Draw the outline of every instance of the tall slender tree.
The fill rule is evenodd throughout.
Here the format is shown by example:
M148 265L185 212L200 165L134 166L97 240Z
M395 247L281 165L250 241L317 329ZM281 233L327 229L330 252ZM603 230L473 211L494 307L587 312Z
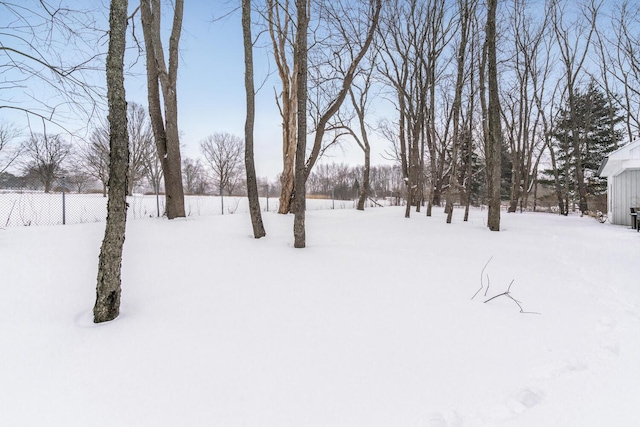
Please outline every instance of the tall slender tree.
M128 102L128 130L130 141L129 149L130 151L129 170L128 189L128 195L132 195L134 186L138 184L145 177L147 167L150 161L149 157L156 156L156 151L154 148L153 134L150 126L148 114L145 109L141 104L134 102Z
M125 94L123 66L126 41L127 13L128 0L111 0L110 13L110 29L108 54L106 64L107 96L109 109L110 139L110 160L109 191L105 232L99 256L96 299L93 311L95 323L113 320L119 315L121 292L121 274L122 252L125 237L127 205L126 201L128 168L129 159L127 121L127 106Z
M467 73L465 69L467 54L467 45L469 41L472 21L472 17L475 13L475 5L468 0L458 0L460 26L460 36L457 48L457 71L455 87L455 92L452 109L452 118L453 124L450 184L446 194L446 205L445 210L447 214L446 222L451 224L453 212L453 198L457 190L457 172L458 154L461 144L462 124L460 119L462 107L462 93Z
M254 236L256 238L264 237L266 234L262 220L259 200L258 195L258 188L254 158L254 133L255 111L255 96L253 62L253 44L251 28L251 0L242 0L242 19L245 72L246 109L245 132L245 166L249 207Z
M572 131L569 139L575 152L579 152L581 143L578 127L575 95L576 95L580 76L584 71L584 67L590 48L600 7L588 9L588 19L578 19L574 22L567 22L567 11L563 5L554 3L551 13L551 19L563 68L566 84L566 93L569 106L569 121ZM587 189L584 173L584 166L579 158L575 166L576 183L579 199L579 208L581 213L588 212Z
M295 157L297 142L297 85L298 67L297 58L292 51L295 49L294 42L298 30L294 19L296 15L292 7L295 3L291 0L266 0L267 9L265 14L272 45L275 62L282 87L280 93L276 95L276 100L282 120L282 139L283 147L282 151L283 169L280 176L281 190L279 202L278 213L286 214L292 211L292 199L294 188Z
M306 247L306 229L305 225L306 207L306 183L305 168L307 125L307 108L308 44L307 37L309 17L307 6L307 0L296 0L297 16L297 29L294 55L297 66L296 86L297 108L297 135L294 189L294 202L295 206L294 215L294 248L302 248Z
M486 39L485 44L488 87L487 124L485 136L485 148L487 179L489 194L488 216L487 225L491 231L500 231L500 209L501 199L500 190L501 178L502 136L499 91L497 75L496 30L496 13L498 0L488 0L487 6Z
M178 48L182 29L183 9L184 0L175 0L173 22L170 38L168 67L165 61L165 56L161 40L161 0L140 0L140 6L144 39L145 43L149 110L158 155L162 164L165 186L166 208L167 218L185 217L184 194L182 181L180 145L178 127L177 82L178 60L179 53ZM161 99L164 106L164 116L161 104Z

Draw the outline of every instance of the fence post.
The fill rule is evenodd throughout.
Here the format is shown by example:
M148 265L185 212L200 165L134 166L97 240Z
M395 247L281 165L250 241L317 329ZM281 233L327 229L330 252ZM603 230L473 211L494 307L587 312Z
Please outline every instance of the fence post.
M65 225L66 223L66 179L63 175L62 180L62 224Z
M155 184L155 190L157 210L157 215L158 219L160 217L159 208L159 179L158 179Z

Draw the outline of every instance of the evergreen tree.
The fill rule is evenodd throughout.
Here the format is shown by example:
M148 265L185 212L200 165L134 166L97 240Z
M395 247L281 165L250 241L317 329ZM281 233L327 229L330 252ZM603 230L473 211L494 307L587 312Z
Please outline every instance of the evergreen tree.
M578 135L580 141L579 150L575 150L573 139L569 106L568 101L565 108L560 111L554 122L553 140L551 149L555 152L557 163L558 178L567 207L569 202L575 198L577 185L577 170L580 166L588 183L588 191L592 194L599 194L606 186L594 177L601 163L606 156L617 148L622 138L622 132L616 128L623 118L619 113L619 108L615 105L610 104L605 93L592 81L583 92L579 90L575 93L575 113ZM553 171L546 170L545 175L554 176Z

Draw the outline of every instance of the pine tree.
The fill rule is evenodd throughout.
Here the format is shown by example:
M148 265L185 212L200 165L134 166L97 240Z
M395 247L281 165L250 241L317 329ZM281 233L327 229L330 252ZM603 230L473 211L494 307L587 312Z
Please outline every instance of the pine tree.
M585 178L588 182L587 188L590 194L599 194L605 187L594 177L601 163L606 156L617 148L622 138L622 132L615 127L621 122L623 117L619 114L617 105L611 105L605 93L592 81L584 91L577 90L574 96L575 108L578 136L580 141L579 150L575 150L570 120L571 115L568 102L555 119L552 148L556 154L559 185L563 188L563 195L566 203L575 198L577 186L577 168L582 168ZM544 171L548 175L553 176L553 171Z

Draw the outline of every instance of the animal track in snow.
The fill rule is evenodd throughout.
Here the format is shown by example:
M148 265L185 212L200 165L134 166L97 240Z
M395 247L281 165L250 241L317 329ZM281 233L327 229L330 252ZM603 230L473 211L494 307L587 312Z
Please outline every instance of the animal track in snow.
M525 388L519 392L507 402L507 406L514 414L521 415L526 411L536 406L541 403L545 396L545 393L538 389L529 388Z
M616 322L615 320L605 316L606 317L602 317L598 320L598 324L596 330L601 333L608 333L612 331L616 326Z
M425 427L462 427L463 425L461 420L457 412L451 410L444 413L436 412L429 414L426 418L426 422ZM424 424L420 424L421 426Z
M572 360L562 360L554 361L541 365L534 369L531 375L532 379L547 380L560 377L569 374L586 370L589 366L582 359L574 359Z

